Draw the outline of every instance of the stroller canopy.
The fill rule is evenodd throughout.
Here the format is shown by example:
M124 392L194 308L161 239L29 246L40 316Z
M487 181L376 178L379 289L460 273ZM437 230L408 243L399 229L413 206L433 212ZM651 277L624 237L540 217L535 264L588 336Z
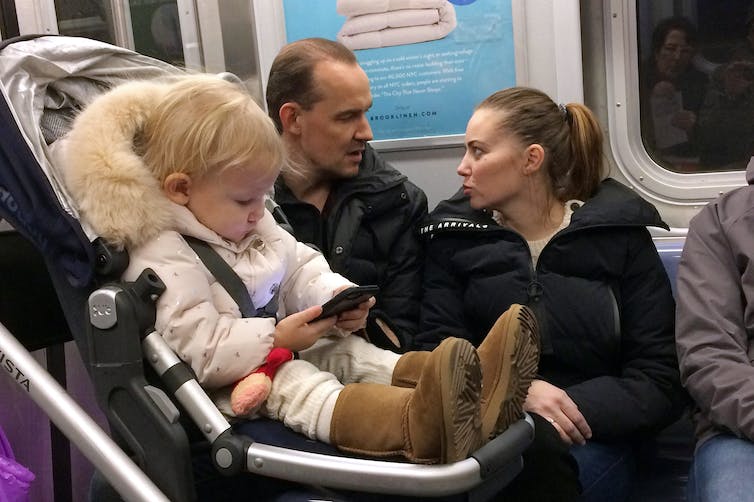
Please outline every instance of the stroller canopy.
M89 229L83 227L51 160L51 147L56 139L66 133L76 112L105 90L129 80L156 78L184 73L180 69L163 62L120 47L84 38L57 36L43 36L29 39L11 39L0 45L0 87L3 99L0 103L0 215L29 240L63 272L72 286L81 287L89 284L93 276L95 255L91 243L97 236Z

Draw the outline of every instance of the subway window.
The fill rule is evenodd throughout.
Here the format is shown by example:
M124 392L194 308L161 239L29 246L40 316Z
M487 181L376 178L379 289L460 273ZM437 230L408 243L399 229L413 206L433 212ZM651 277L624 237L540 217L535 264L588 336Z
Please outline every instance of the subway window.
M103 2L95 2L83 0L56 0L55 5L58 21L58 30L61 35L86 37L109 43L115 42L108 18L108 10Z
M243 0L53 0L23 1L12 4L17 12L11 10L6 0L0 0L0 30L11 32L7 27L6 17L10 15L17 17L19 34L56 34L89 38L124 47L180 67L214 73L231 72L241 80L258 101L262 101L262 82L259 65L256 33L257 27L255 12L261 6L275 6L278 2Z
M748 28L754 19L753 0L611 0L603 8L609 151L616 170L633 188L666 211L677 211L678 224L683 224L699 207L720 194L746 183L745 170L754 152L754 56L748 38Z
M676 173L707 173L744 170L754 152L754 2L747 0L650 1L637 1L636 20L637 25L639 105L642 144L653 161L663 168Z
M126 3L127 8L120 7L118 11L113 10L111 2L96 2L80 0L56 0L55 5L59 33L63 35L86 37L113 44L125 43L127 45L133 44L135 50L143 54L163 60L172 64L181 66L185 65L178 7L175 0L132 0ZM129 18L130 34L128 42L116 39L115 27L124 15Z

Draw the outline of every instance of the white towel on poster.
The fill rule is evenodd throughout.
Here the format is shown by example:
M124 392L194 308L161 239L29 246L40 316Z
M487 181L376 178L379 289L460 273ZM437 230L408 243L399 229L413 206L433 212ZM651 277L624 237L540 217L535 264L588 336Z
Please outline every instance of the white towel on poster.
M349 16L338 34L338 40L352 50L401 45L435 40L446 37L456 26L455 8L446 0L338 0L337 13Z
M410 9L436 9L447 3L447 0L337 0L336 9L337 13L343 16L349 17L374 13L382 13L392 11Z

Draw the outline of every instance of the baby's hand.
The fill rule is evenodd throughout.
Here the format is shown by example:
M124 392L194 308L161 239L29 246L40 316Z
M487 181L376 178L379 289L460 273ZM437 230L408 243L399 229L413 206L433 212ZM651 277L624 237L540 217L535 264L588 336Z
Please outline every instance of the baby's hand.
M338 315L335 326L345 331L352 332L365 327L369 310L374 305L376 301L374 297L370 297L367 301L363 302L353 309L343 312Z
M321 314L322 306L313 306L302 311L288 316L283 319L277 324L274 335L274 347L285 348L295 352L311 347L317 340L323 336L336 324L337 318L335 317L326 318L313 322L312 321Z

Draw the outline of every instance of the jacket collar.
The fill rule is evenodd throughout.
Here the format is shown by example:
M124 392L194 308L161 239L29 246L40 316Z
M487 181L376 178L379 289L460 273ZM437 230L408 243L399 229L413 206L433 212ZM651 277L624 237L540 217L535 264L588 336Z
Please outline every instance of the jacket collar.
M600 184L595 194L585 202L583 206L575 210L571 219L571 223L564 232L573 230L603 226L652 226L669 229L654 206L643 199L632 190L609 177ZM469 198L460 190L449 199L440 203L421 227L420 233L425 236L443 232L490 231L501 229L491 217L491 212L472 209L469 204Z
M392 201L384 200L380 194L405 182L407 177L389 165L381 158L376 153L371 146L367 143L357 176L340 180L336 183L333 195L336 201L340 202L355 196L365 199L370 199L370 204L377 209L381 202L387 205L392 205ZM275 182L275 199L278 204L296 204L301 203L286 184L281 175Z
M574 212L571 220L573 227L600 226L604 225L617 226L653 226L669 230L668 226L662 219L655 206L646 201L632 190L614 179L608 178L601 183L596 193L579 209Z
M185 207L171 202L171 211L173 215L173 230L183 235L194 237L216 247L228 250L235 254L242 252L251 246L259 250L262 246L270 243L278 239L273 230L275 223L271 213L265 209L263 216L257 224L255 230L241 241L237 243L225 239L198 221L193 213Z

